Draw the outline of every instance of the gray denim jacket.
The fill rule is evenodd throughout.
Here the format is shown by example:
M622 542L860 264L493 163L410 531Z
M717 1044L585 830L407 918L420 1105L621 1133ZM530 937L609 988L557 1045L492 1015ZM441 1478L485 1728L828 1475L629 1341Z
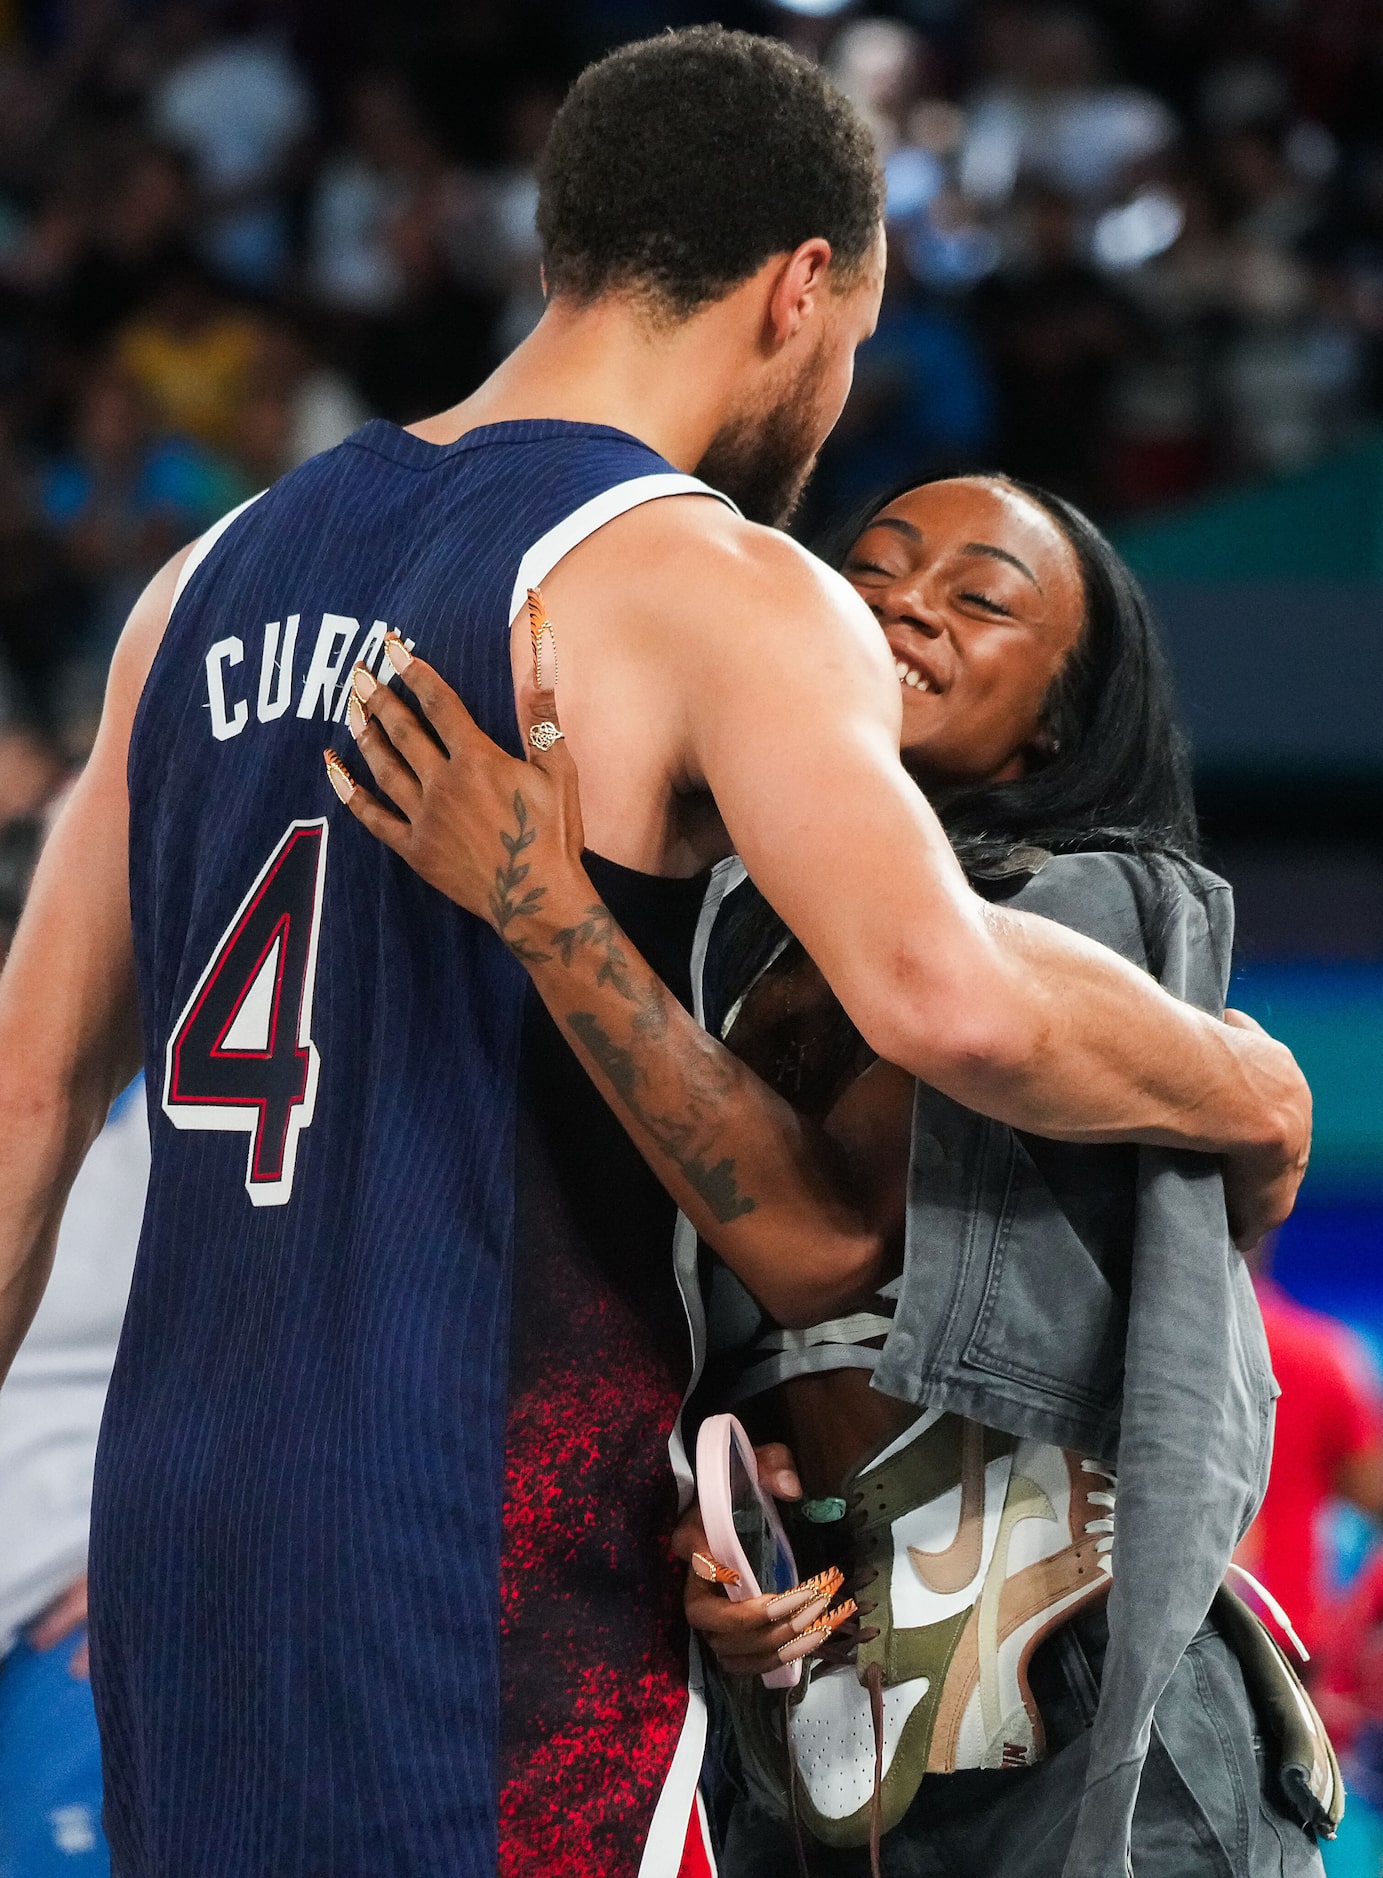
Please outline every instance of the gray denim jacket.
M1118 1464L1118 1494L1107 1654L1085 1793L1064 1878L1111 1878L1128 1870L1131 1821L1157 1699L1207 1612L1235 1544L1260 1504L1270 1455L1274 1395L1265 1336L1247 1272L1228 1235L1221 1177L1215 1161L1195 1154L1148 1148L1064 1146L1016 1133L919 1084L915 1108L905 1271L894 1323L872 1381L890 1396L951 1410L1005 1431L1058 1444ZM1152 973L1167 990L1211 1012L1223 1010L1232 944L1232 902L1227 884L1199 868L1107 852L1051 857L1017 884L995 883L995 898L1084 932Z

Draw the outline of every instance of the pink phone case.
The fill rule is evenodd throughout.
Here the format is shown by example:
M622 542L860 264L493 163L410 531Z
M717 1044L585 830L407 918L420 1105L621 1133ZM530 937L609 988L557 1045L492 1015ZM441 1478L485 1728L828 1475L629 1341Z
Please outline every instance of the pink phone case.
M735 1602L790 1588L798 1581L794 1556L772 1499L759 1485L754 1450L746 1431L733 1415L727 1413L710 1416L701 1426L696 1447L696 1472L699 1508L713 1558L739 1572L739 1584L725 1586L729 1598ZM776 1566L774 1576L785 1582L761 1584L755 1567L746 1552L735 1521L732 1464L737 1459L762 1520L764 1541ZM767 1688L796 1687L802 1673L800 1660L763 1674L761 1679Z

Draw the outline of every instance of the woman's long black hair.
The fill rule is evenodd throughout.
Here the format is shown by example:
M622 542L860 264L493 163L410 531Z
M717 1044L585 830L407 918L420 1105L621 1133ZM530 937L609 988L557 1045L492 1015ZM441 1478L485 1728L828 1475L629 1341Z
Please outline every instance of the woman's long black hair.
M1004 475L985 476L1022 493L1050 515L1077 555L1085 598L1082 636L1048 694L1043 721L1049 751L1018 780L956 787L937 794L933 803L964 868L977 881L1013 870L1017 850L1110 850L1195 860L1200 847L1187 747L1177 715L1172 677L1150 608L1136 579L1107 538L1083 513L1058 495ZM744 890L727 953L727 976L741 992L781 946L787 930L759 895ZM817 549L831 566L840 567L869 523L891 503L922 484L915 477L874 498L830 533Z

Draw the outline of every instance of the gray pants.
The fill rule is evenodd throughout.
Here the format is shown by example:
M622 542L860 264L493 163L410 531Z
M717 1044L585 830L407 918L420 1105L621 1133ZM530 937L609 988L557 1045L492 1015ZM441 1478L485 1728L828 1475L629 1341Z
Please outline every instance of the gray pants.
M1134 1823L1133 1864L1136 1878L1320 1878L1323 1863L1312 1837L1282 1810L1237 1660L1209 1623L1191 1643L1158 1706ZM1059 1878L1081 1797L1105 1638L1103 1617L1096 1615L1066 1626L1034 1658L1030 1680L1047 1729L1049 1756L1029 1770L969 1772L926 1778L906 1816L882 1841L883 1878ZM719 1867L724 1878L791 1878L797 1869L790 1831L737 1792L720 1814L725 1827ZM803 1835L811 1878L869 1878L868 1850L834 1851Z

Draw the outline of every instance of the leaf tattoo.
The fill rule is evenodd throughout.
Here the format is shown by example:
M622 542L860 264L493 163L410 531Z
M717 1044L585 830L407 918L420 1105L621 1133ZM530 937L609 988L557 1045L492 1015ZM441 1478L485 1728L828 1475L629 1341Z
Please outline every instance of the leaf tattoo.
M530 874L530 865L517 858L537 839L522 793L516 790L513 801L517 830L512 834L500 830L499 839L508 857L507 864L496 868L494 886L489 899L489 908L496 931L516 957L528 963L546 963L551 956L509 929L515 919L535 916L541 908L548 889L541 886L531 887L519 898L515 897Z
M610 985L626 1002L637 1003L637 994L629 975L627 956L617 942L613 917L602 903L589 907L587 917L576 925L559 930L552 936L564 966L570 966L577 945L592 945L603 955L596 973L596 985Z

